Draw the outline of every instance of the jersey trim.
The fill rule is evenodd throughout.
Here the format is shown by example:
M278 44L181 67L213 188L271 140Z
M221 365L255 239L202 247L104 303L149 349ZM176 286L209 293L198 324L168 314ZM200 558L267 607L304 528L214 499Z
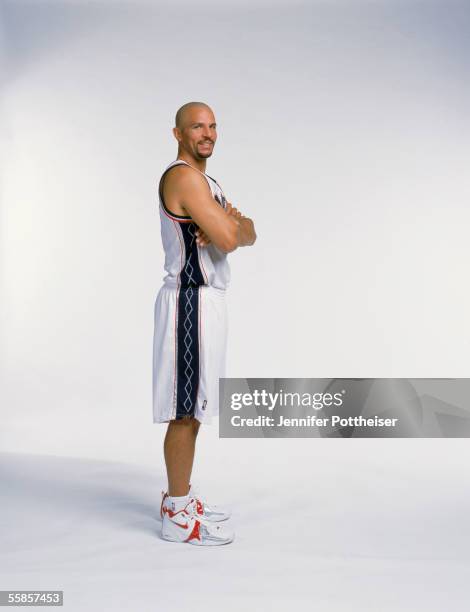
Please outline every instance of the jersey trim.
M179 215L171 211L166 207L163 196L163 190L162 185L164 176L166 175L168 171L177 166L185 165L189 167L194 169L199 172L205 177L210 193L211 197L214 197L209 181L207 179L210 178L218 185L216 181L211 177L200 171L192 166L184 160L177 160L170 165L170 166L166 168L162 175L161 175L158 188L160 200L163 210L167 216L174 220L182 222L192 222L192 217L188 215Z
M192 223L193 221L191 217L174 217L172 213L168 213L166 208L162 207L162 209L164 213L167 217L173 221L176 221L180 223Z
M218 186L221 191L222 191L222 188L221 187L215 179L209 175L206 174L205 176L206 176L212 180L213 180L216 185Z
M190 219L192 217L185 215L179 215L171 211L166 207L163 196L163 191L162 187L163 179L168 172L173 168L177 166L185 164L185 162L180 163L174 163L167 168L163 173L160 178L158 191L159 193L160 201L165 213L172 218L177 220Z

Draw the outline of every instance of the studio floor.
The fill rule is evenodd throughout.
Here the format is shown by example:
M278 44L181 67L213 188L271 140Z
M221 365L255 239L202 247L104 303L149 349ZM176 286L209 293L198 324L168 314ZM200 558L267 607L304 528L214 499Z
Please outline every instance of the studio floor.
M422 456L411 465L409 451L390 465L386 456L375 461L367 452L360 452L349 463L329 460L319 469L318 462L300 461L301 455L293 453L260 472L254 468L255 479L231 477L231 485L219 488L212 483L210 502L230 505L237 539L230 545L204 548L170 543L160 539L159 493L164 483L164 473L147 466L49 455L1 454L1 565L0 590L64 590L64 608L68 611L150 612L155 610L190 611L240 610L244 608L286 611L299 604L320 611L435 612L468 610L470 573L468 522L469 501L468 482L462 481L466 466L459 470L434 460L426 472Z

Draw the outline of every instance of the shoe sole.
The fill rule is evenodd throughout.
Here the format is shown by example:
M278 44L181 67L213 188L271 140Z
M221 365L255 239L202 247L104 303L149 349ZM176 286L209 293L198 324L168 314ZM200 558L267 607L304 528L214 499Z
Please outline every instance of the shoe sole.
M166 536L162 532L161 536L163 539L170 542L179 543L184 543L193 545L198 546L215 546L226 545L234 541L234 537L223 541L209 540L210 541L201 542L196 539L191 540L188 542L184 540L175 540L171 538Z

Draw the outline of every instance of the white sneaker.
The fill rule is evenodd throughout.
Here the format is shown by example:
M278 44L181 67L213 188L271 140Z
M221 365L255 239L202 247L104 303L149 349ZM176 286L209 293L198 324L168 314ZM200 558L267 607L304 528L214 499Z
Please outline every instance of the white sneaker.
M216 525L199 515L197 509L197 502L195 498L190 498L190 500L184 509L174 512L169 508L165 507L162 522L162 538L169 541L178 542L184 542L199 546L210 545L220 545L227 544L233 541L234 537L233 531L227 528L227 526Z
M191 483L188 495L192 496L196 499L197 511L198 515L206 519L211 522L218 522L226 520L232 515L229 509L216 505L209 504L205 501L202 500L199 491L195 489ZM167 492L161 491L162 499L160 511L160 515L162 519L167 509L167 501L169 496Z

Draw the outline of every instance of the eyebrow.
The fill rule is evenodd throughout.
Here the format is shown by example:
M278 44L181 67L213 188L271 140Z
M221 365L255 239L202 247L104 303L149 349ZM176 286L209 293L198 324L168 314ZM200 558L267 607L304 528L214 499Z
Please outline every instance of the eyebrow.
M202 125L202 122L193 122L195 123L191 124L192 126L201 125ZM215 126L216 128L217 124L216 123L212 123L212 124L209 125L211 126Z

